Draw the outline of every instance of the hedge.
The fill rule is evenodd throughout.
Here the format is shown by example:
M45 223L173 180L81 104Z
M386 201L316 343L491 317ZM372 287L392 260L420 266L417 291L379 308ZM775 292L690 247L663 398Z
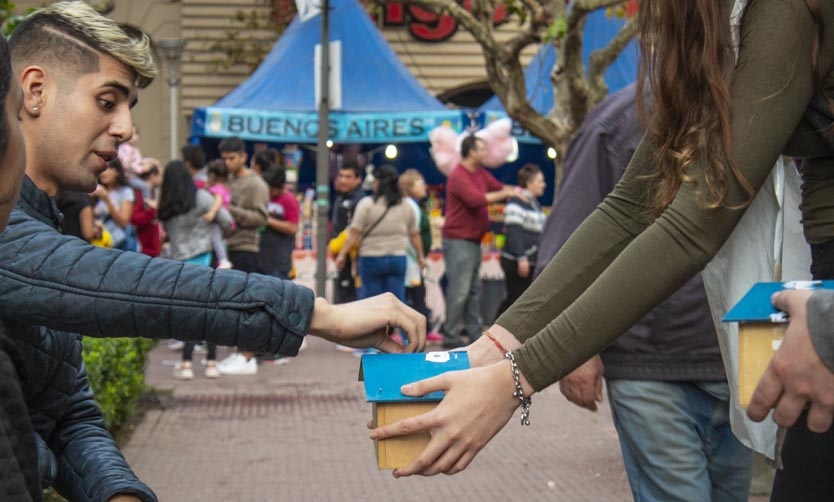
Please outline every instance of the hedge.
M117 430L134 410L136 404L144 389L144 373L148 352L156 344L156 340L137 338L96 338L84 337L83 342L83 356L91 386L95 394L96 400L101 407L105 421L111 430Z

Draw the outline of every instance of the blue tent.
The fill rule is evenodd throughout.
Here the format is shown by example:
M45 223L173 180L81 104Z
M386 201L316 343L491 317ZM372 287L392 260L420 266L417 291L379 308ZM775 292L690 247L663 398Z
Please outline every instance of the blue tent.
M556 59L556 51L552 44L544 44L525 70L526 95L533 108L544 115L552 109L554 102L553 88L550 81L550 74ZM622 20L609 18L601 8L589 14L586 20L583 36L582 58L586 67L593 52L606 46L616 35L626 22ZM616 60L608 67L604 75L604 81L612 94L636 80L639 55L636 42L632 41L620 54ZM507 115L497 96L493 96L478 109L478 115L486 124ZM539 143L538 139L516 125L512 133L520 143Z
M446 109L444 105L425 90L402 63L380 34L361 5L355 0L331 0L329 38L341 44L341 58L330 65L341 68L341 106L330 111L330 140L336 143L388 143L425 142L429 131L445 122L460 129L461 116L459 112ZM220 138L236 136L248 141L275 143L316 143L318 130L315 76L315 46L320 43L321 19L319 14L304 23L296 17L256 71L248 79L211 106L196 109L192 121L191 138Z

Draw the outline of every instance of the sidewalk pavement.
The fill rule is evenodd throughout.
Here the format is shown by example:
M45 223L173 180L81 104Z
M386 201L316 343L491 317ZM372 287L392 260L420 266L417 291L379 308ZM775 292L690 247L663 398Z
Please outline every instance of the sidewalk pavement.
M531 427L520 427L517 414L463 472L456 475L394 479L389 471L379 471L365 425L372 415L357 377L359 359L318 338L309 337L307 349L285 366L260 366L256 376L224 376L217 380L204 379L199 361L203 354L195 353L195 380L183 382L172 379L172 368L179 355L162 342L151 352L147 372L147 385L173 391L170 406L149 411L123 450L138 476L155 490L161 501L392 501L431 501L480 502L496 500L571 501L621 501L632 500L607 403L594 414L568 403L554 386L535 396L531 410ZM221 348L220 359L230 351Z

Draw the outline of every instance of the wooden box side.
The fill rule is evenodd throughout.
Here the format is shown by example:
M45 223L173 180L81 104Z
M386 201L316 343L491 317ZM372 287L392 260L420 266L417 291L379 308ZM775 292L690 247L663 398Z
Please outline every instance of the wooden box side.
M430 435L426 433L403 436L375 441L379 470L392 469L406 466L423 451L430 439ZM374 403L373 410L374 415L373 420L375 426L382 426L425 413L437 406L438 402L403 402L399 403Z
M753 393L761 377L770 363L773 355L780 345L786 328L786 324L765 322L739 323L738 396L740 406L745 409L749 404Z

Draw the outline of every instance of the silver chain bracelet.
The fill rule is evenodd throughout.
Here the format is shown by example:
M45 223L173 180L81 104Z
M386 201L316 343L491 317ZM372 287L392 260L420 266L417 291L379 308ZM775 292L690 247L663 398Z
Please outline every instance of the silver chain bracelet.
M529 418L530 412L531 399L525 396L522 387L518 367L514 355L511 351L507 350L503 356L510 361L512 374L515 385L515 389L513 396L519 399L521 403L521 426L529 426L530 422Z

